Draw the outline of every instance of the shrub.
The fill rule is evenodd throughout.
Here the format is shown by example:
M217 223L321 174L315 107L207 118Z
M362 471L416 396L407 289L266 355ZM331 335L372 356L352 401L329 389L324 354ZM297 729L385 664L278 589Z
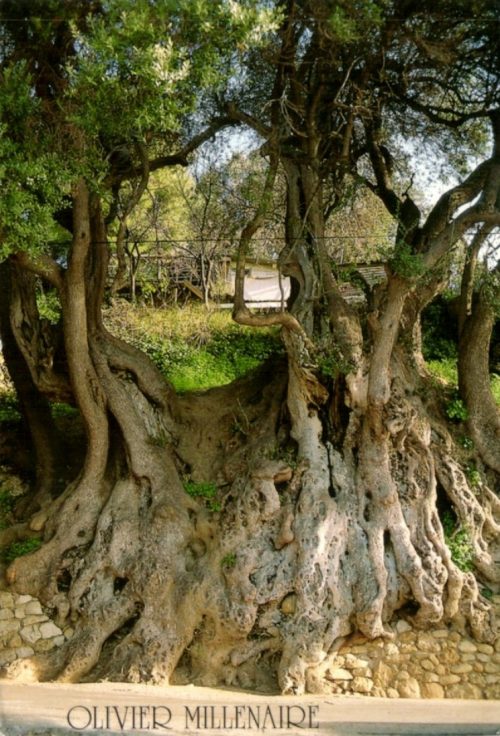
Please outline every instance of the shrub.
M422 349L425 360L452 361L457 359L457 342L448 336L458 334L457 320L449 306L449 300L444 296L439 296L423 311L421 319L422 329Z
M221 566L227 568L232 568L235 566L236 562L236 554L232 552L227 554L222 558L221 562Z
M442 523L446 543L450 551L452 560L461 571L468 572L473 570L473 548L469 532L466 528L462 528L451 511L447 511L443 514Z
M282 349L277 329L254 330L237 325L232 320L230 314L222 310L210 312L201 306L190 305L183 309L175 308L163 310L142 307L134 308L129 304L120 302L120 309L114 308L107 313L106 319L111 331L147 354L178 392L204 390L229 383L255 368L270 356Z
M40 317L47 320L52 324L56 324L59 322L61 315L61 308L59 300L55 292L53 291L46 292L37 292L37 305Z
M467 409L464 403L461 399L457 397L449 401L446 406L446 414L449 419L457 421L464 421L468 418L468 414Z
M186 480L184 483L184 490L192 497L204 499L206 505L209 510L213 512L220 511L221 507L220 502L216 499L217 493L217 487L215 483L205 482L197 483L191 480Z
M21 417L18 401L15 393L12 392L0 393L0 422L12 422L19 421Z
M427 366L429 371L434 377L446 382L452 386L457 386L458 382L457 362L456 359L450 358L439 360L431 360L427 361Z
M37 537L32 537L19 542L13 542L2 550L1 556L4 561L9 563L19 557L35 551L42 546L42 540Z
M500 375L494 372L491 376L491 387L495 402L500 408Z
M7 490L2 489L0 492L0 529L4 529L10 524L12 520L11 515L15 504L15 500L12 494Z

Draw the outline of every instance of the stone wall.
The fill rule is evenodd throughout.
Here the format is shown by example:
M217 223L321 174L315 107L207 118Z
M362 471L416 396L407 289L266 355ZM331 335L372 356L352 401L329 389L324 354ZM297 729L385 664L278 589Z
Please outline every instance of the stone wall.
M29 657L36 653L46 652L62 644L72 632L68 629L64 633L49 617L44 611L39 601L29 595L16 595L6 591L0 591L0 668L12 662L17 659Z
M328 690L333 694L352 695L350 694L395 698L437 698L500 699L500 638L492 645L478 643L450 629L442 628L426 631L414 630L406 620L400 620L393 626L394 640L379 639L370 642L359 636L349 639L325 668L324 675L329 684ZM52 621L37 600L28 595L16 595L6 591L0 591L0 669L13 661L51 650L70 638L73 632L69 626L63 630ZM493 601L500 621L500 596L495 596ZM317 684L320 691L325 692L324 681ZM309 686L314 690L314 681Z
M443 628L423 632L415 630L405 621L401 620L395 625L395 637L393 641L378 639L370 642L352 643L340 649L333 663L326 671L326 677L331 683L333 693L366 695L395 698L453 698L476 699L500 699L500 639L494 646L478 643L453 631Z

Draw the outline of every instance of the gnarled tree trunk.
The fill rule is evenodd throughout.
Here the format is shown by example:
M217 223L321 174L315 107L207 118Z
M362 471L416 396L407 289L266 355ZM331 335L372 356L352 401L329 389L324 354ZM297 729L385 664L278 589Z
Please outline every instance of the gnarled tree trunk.
M60 284L68 372L87 433L87 457L79 478L53 503L42 549L13 563L7 573L15 589L37 595L75 628L74 637L57 651L35 657L31 663L38 678L70 681L99 677L137 681L223 683L253 687L275 675L283 692L328 691L323 676L344 636L358 629L368 637L389 636L388 621L407 603L417 607L416 626L453 620L487 641L492 637L489 605L479 595L474 576L459 570L451 559L437 511L437 484L445 490L461 521L474 520L473 546L477 571L493 586L496 574L488 552L488 539L498 531L499 501L484 485L475 495L453 453L453 442L440 417L428 411L415 391L417 374L398 341L403 310L413 284L394 274L379 288L363 334L360 316L342 300L318 242L321 229L312 218L307 230L290 238L285 258L296 281L291 315L281 315L287 361L229 386L179 400L145 356L107 333L100 315L107 261L104 227L98 201L81 182L74 194L74 238L71 257ZM216 500L193 499L183 488L184 475L196 487L210 482L218 487ZM317 366L327 350L333 354L331 375L325 375ZM303 171L289 180L304 187ZM301 201L292 190L290 202Z
M465 318L460 335L458 369L460 393L464 400L468 411L467 424L472 438L484 462L498 473L500 473L500 412L495 402L490 383L489 360L489 352L491 337L496 319L494 307L488 302L486 292L481 290L471 305L470 315Z

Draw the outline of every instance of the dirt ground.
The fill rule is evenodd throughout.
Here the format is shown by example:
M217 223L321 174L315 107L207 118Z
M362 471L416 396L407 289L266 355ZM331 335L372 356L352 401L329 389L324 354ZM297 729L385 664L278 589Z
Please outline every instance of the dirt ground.
M22 684L0 680L0 733L4 736L23 734L34 736L54 734L116 734L120 733L189 735L240 734L264 733L279 736L295 736L302 734L324 736L353 736L359 734L403 734L415 736L452 734L492 736L500 734L500 701L444 700L396 700L358 697L332 697L312 696L292 697L259 695L239 691L194 687L163 687L105 682L77 685L49 684Z

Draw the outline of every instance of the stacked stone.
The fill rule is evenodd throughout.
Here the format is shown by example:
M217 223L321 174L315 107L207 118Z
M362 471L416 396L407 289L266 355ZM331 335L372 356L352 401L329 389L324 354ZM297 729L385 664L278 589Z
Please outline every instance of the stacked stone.
M28 657L38 653L46 652L64 643L65 637L61 629L52 622L44 612L39 601L29 595L16 595L6 591L0 591L0 668L18 659Z
M449 629L438 629L425 632L414 630L406 621L400 620L395 627L395 637L393 641L378 639L341 648L333 663L325 673L334 694L357 694L395 698L451 698L474 699L500 699L500 639L493 645L478 643Z
M384 639L348 641L329 662L325 674L329 692L346 695L363 695L396 698L433 698L500 699L500 637L494 645L475 642L454 630L443 628L423 632L413 629L408 622L401 620L394 625L394 639L390 641ZM48 651L63 644L74 633L69 627L63 632L46 614L38 600L28 595L16 595L0 589L0 669L14 661ZM307 682L314 692L325 692L325 681ZM493 602L500 620L500 596L495 596Z

